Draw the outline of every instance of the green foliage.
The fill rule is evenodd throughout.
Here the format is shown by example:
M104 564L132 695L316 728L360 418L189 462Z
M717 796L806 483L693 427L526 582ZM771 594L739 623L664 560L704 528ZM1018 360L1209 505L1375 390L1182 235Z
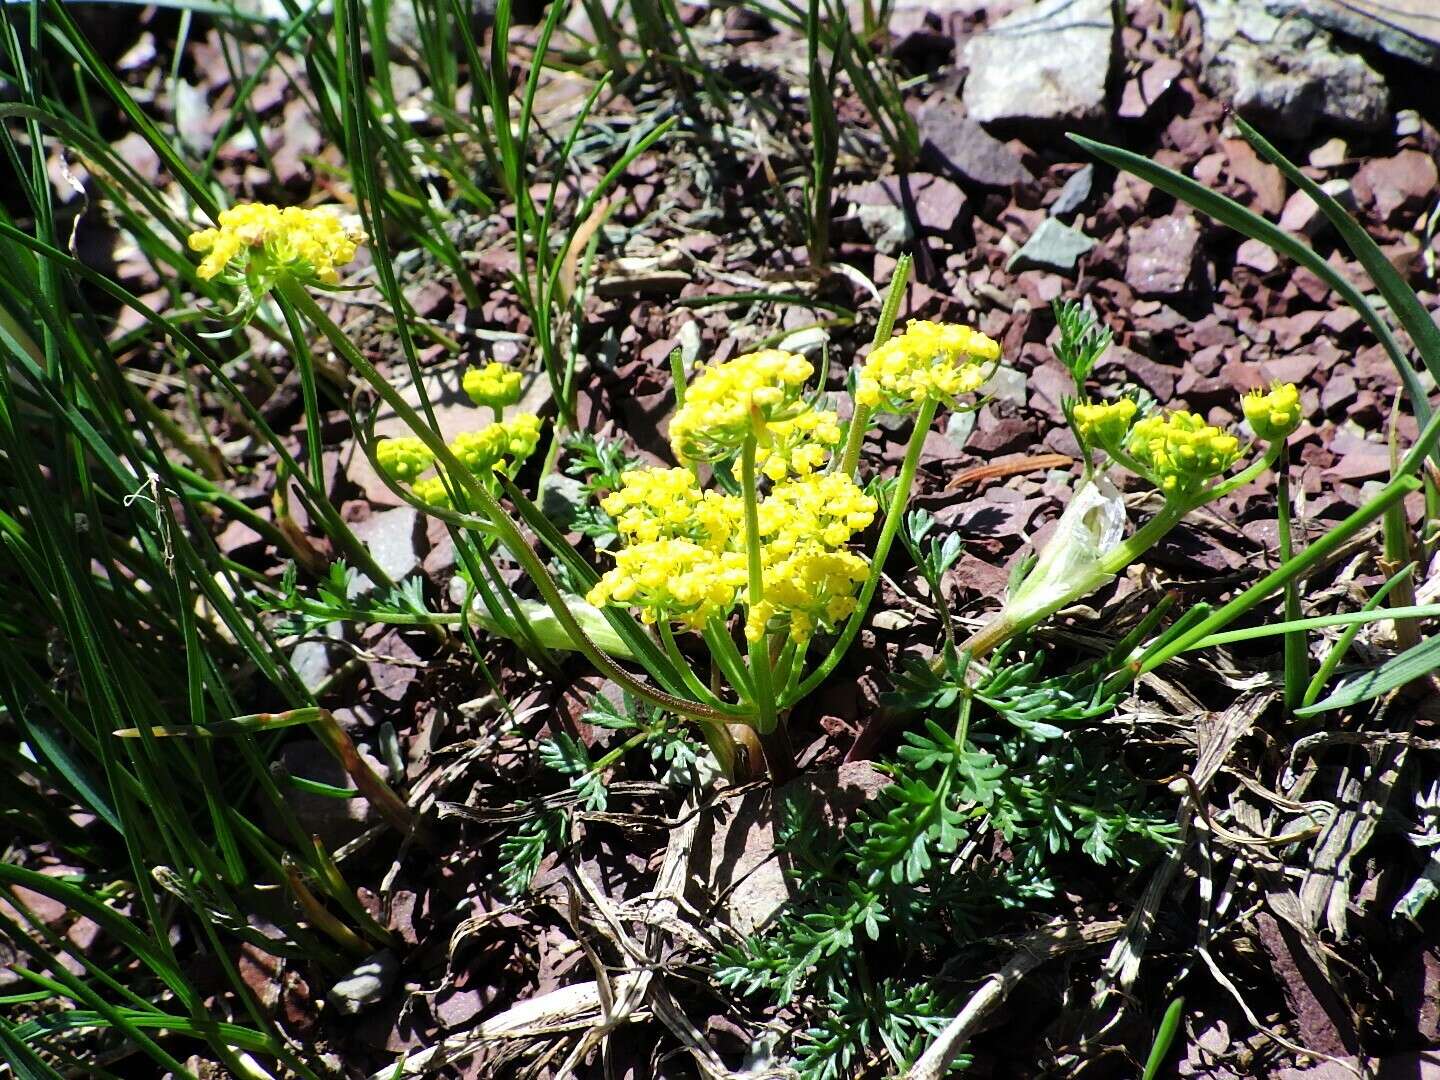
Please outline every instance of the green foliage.
M643 746L669 779L685 783L693 783L700 753L683 724L659 708L626 695L618 702L598 693L581 719L594 726L629 735L596 761L586 746L569 733L558 730L539 743L538 754L542 766L565 779L575 804L587 811L604 811L610 802L605 776L630 751ZM571 831L571 809L551 805L549 800L535 803L530 816L502 841L500 875L505 892L512 897L524 894L545 854L567 841Z
M1099 323L1093 311L1074 301L1057 299L1052 302L1052 309L1060 336L1054 347L1055 355L1071 374L1078 392L1083 394L1085 382L1094 366L1112 342L1113 333Z
M618 537L613 519L599 506L599 499L603 494L619 489L621 474L639 464L639 460L626 452L623 443L583 432L574 434L565 440L564 446L571 456L564 469L566 474L582 481L588 499L568 524L572 530L591 539L597 548L605 548L612 545Z
M771 927L742 945L722 949L714 978L725 987L802 1005L814 1024L792 1047L796 1066L806 1079L858 1075L883 1046L891 1072L902 1071L926 1045L924 1035L953 1012L934 973L955 948L979 933L991 933L1008 912L1022 912L1050 899L1061 860L1076 859L1134 870L1174 837L1169 815L1148 810L1144 791L1105 748L1072 734L1079 725L1114 711L1117 693L1104 689L1114 664L1103 660L1062 676L1045 676L1038 658L1002 659L967 687L965 662L907 665L886 705L919 713L889 768L893 780L845 829L840 843L797 799L782 803L777 836L792 860L795 900ZM1008 852L1004 858L989 857L998 843Z

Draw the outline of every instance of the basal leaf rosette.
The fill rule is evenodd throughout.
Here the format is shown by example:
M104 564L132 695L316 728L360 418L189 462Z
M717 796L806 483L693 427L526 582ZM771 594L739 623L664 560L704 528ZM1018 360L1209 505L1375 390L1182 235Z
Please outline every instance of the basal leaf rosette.
M339 269L353 260L366 238L357 217L343 216L332 208L279 207L271 204L244 203L220 212L216 226L195 231L187 240L192 251L205 254L196 272L204 280L224 276L247 287L256 299L268 290L278 276L285 273L300 283L322 287L335 287L340 281Z
M999 343L969 326L912 320L903 333L876 347L866 358L856 383L855 400L860 407L898 413L914 413L926 400L956 408L959 396L975 392L991 377L1002 353Z
M685 387L683 404L678 408L670 424L670 440L673 451L681 461L716 461L735 455L747 437L754 437L762 448L771 444L771 426L793 421L811 408L804 395L805 385L814 373L814 366L801 355L769 348L705 368Z

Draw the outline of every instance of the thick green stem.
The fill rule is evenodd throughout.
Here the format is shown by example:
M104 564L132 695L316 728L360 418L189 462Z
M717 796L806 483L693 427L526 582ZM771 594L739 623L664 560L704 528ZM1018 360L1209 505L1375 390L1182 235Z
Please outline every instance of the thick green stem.
M1151 655L1144 661L1137 675L1152 670L1228 624L1280 588L1322 562L1390 507L1421 486L1413 476L1403 475L1393 480L1367 505L1356 511L1299 555L1277 569L1256 584Z
M337 351L430 449L451 478L494 525L498 537L524 569L551 610L579 649L600 673L637 696L685 717L722 723L730 717L716 709L662 692L634 678L594 644L570 611L552 577L521 531L494 497L456 457L438 433L433 430L346 337L344 333L315 302L302 285L283 277L278 286L284 297L305 315L327 338Z
M756 610L763 600L763 567L758 518L758 500L756 472L756 438L751 434L744 440L741 456L742 470L741 483L744 512L748 578L747 619L754 619ZM765 736L774 730L778 722L772 682L772 671L766 632L762 622L758 634L753 638L747 622L746 634L749 645L749 671L755 694L757 732Z
M782 708L789 709L815 689L839 662L855 639L879 584L885 562L900 526L917 470L923 445L938 407L938 402L927 400L920 408L873 556L869 574L858 597L856 608L827 656L782 703Z

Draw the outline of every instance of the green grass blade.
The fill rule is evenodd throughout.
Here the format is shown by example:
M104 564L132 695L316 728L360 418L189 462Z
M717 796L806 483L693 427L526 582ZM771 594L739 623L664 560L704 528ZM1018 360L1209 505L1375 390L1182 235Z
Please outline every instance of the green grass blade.
M1247 237L1259 240L1317 275L1358 313L1382 344L1396 369L1421 423L1428 421L1431 409L1414 369L1389 328L1362 293L1343 277L1309 246L1231 199L1212 191L1180 173L1124 149L1072 134L1069 138L1091 154L1120 170L1131 173ZM1436 461L1440 464L1440 451L1436 451Z
M1423 677L1440 667L1440 636L1431 638L1395 657L1373 670L1344 681L1336 690L1320 701L1296 710L1296 716L1307 717L1335 709L1349 707L1385 694ZM1393 611L1386 611L1383 617L1390 618Z

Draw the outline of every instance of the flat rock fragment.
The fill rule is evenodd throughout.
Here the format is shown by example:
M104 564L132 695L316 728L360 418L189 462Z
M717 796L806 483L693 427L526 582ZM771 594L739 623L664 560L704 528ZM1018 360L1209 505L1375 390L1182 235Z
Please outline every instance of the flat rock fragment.
M1074 274L1079 258L1095 247L1095 241L1081 232L1051 217L1044 220L1021 248L1014 253L1007 263L1006 271L1015 272L1031 269L1042 269L1064 274Z
M963 57L970 69L962 95L970 117L982 123L1030 124L1051 128L1073 125L1094 125L1104 121L1107 110L1107 86L1115 48L1116 28L1110 0L1046 0L1011 14L966 44Z
M1161 297L1179 295L1188 291L1192 281L1200 234L1199 223L1191 215L1171 215L1146 224L1133 225L1129 233L1129 251L1125 272L1126 281L1140 295Z

